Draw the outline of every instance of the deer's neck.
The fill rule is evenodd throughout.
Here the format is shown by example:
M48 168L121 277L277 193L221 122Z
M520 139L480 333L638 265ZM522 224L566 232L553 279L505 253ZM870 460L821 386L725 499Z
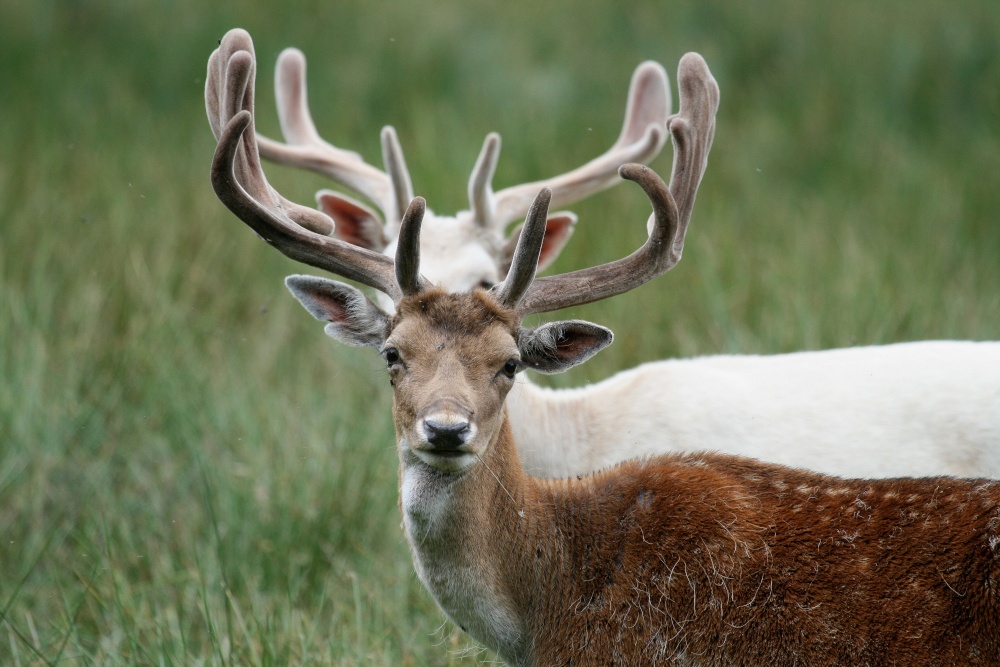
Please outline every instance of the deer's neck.
M527 664L531 650L529 629L524 626L525 610L524 589L533 588L535 575L527 554L545 528L540 513L537 483L524 474L518 459L507 418L479 462L461 474L446 474L403 455L400 473L400 501L404 525L418 575L442 608L459 627L498 653L511 664Z

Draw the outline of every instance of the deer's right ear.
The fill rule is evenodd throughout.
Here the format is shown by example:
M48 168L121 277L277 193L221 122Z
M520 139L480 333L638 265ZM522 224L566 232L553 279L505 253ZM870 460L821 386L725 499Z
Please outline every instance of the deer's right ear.
M376 213L368 207L342 194L329 190L322 190L317 193L316 198L320 209L335 221L334 236L351 244L376 252L382 252L388 244L389 240L386 236L383 224Z
M285 283L289 290L316 319L328 322L324 330L328 335L348 345L380 348L388 336L390 327L390 317L359 290L346 284L324 278L302 275L293 275L286 278Z

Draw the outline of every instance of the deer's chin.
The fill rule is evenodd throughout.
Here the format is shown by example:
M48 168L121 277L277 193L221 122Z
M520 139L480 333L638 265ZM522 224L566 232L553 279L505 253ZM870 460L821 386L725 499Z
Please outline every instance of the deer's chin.
M424 439L410 434L401 443L402 449L405 455L418 462L443 472L461 472L472 466L478 459L475 443L467 443L452 449L443 449L432 445Z

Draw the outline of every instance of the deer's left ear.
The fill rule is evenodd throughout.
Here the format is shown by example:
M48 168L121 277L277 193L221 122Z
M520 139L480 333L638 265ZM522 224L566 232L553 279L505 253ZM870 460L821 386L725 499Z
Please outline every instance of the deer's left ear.
M538 372L551 374L561 372L585 361L611 343L613 339L613 332L606 328L589 322L578 320L570 320L544 324L534 329L523 329L519 332L518 345L522 362L529 368Z
M389 316L357 289L349 285L328 279L304 275L287 276L285 282L287 287L300 302L316 319L328 322L324 330L328 335L349 345L381 348L389 334L390 326Z

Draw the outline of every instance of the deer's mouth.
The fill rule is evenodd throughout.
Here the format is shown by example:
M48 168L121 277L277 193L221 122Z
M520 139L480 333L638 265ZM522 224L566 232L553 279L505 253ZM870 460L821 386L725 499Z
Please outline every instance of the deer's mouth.
M425 444L418 447L411 447L411 451L418 460L429 467L446 472L456 472L464 470L474 463L477 454L471 449L445 449L430 447Z

